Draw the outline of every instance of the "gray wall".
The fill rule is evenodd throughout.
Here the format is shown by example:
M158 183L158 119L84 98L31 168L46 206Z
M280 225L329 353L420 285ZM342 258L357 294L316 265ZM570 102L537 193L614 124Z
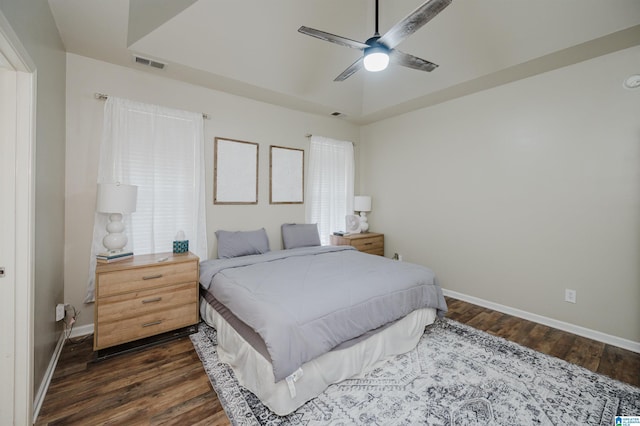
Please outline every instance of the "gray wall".
M304 149L306 162L308 158L309 139L304 136L309 133L355 142L358 147L359 127L338 118L309 114L169 79L140 70L127 68L69 53L67 59L67 148L66 193L65 300L82 310L77 325L85 326L93 323L93 304L82 305L86 290L94 216L99 146L102 134L104 102L93 98L96 92L168 107L207 113L211 119L204 120L206 199L206 216L210 257L216 257L217 251L215 231L219 229L230 230L252 230L265 227L273 250L281 248L280 224L290 222L305 222L304 204L269 205L269 146L273 145ZM213 145L217 136L259 143L259 180L257 205L213 205Z
M37 69L36 163L34 168L35 178L35 286L34 327L34 390L38 389L51 358L61 331L55 322L55 304L63 301L64 287L64 208L65 142L65 52L47 2L39 1L0 0L0 8L29 54Z
M640 343L640 200L640 92L623 89L622 80L640 70L640 47L635 47L363 127L361 134L360 178L362 192L373 195L373 211L369 214L370 230L385 233L386 255L401 253L406 260L433 267L443 288ZM577 304L564 303L564 288L577 290Z

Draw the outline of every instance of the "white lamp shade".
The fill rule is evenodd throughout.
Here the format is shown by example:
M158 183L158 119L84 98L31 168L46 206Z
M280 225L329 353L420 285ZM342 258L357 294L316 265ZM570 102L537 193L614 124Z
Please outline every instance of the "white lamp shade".
M106 213L131 213L136 211L137 190L137 186L121 184L120 183L106 184L98 184L97 197L97 202L96 211Z
M371 197L369 196L355 196L354 199L354 211L363 212L370 212L371 210L371 204L372 206Z

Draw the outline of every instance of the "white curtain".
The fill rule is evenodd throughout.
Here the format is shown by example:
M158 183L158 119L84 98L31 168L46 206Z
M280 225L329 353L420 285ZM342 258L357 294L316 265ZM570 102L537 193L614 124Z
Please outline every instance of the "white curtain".
M138 186L137 207L135 213L124 215L128 243L125 249L132 251L136 255L173 251L172 243L178 231L182 230L189 241L189 250L204 260L208 256L205 209L204 135L202 114L178 110L111 97L105 103L103 136L101 141L97 183L120 183ZM106 234L107 214L95 212L93 239L88 289L85 304L94 300L96 254L105 251L102 240Z
M353 214L354 180L355 169L353 144L348 141L342 141L313 135L310 142L309 165L307 189L306 218L306 223L317 223L321 241L323 245L329 244L329 236L332 232L345 229L345 215Z

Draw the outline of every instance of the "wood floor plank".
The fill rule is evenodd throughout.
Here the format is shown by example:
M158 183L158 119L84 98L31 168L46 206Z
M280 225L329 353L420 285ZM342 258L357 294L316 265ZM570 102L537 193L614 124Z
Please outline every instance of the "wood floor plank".
M191 341L178 341L173 345L167 348L156 347L146 351L132 354L128 354L126 358L117 357L94 363L94 357L89 358L86 362L86 369L80 373L84 379L84 385L79 386L71 380L61 380L54 376L50 389L63 391L70 386L74 387L77 396L87 393L93 393L98 386L101 391L106 391L105 384L112 386L129 381L135 381L140 375L144 376L149 375L149 366L155 364L190 363L182 354L188 354L192 358L197 356L193 351ZM126 362L128 374L117 381L113 380L113 370L118 370L126 366L122 362Z
M604 349L600 364L598 368L598 373L604 374L635 386L640 386L640 354L634 353L627 350L609 345L606 345Z
M82 425L93 424L226 426L230 423L213 389L189 338L183 338L134 353L122 355L99 362L93 362L92 340L65 345L37 421L35 425ZM447 317L542 352L556 356L618 380L640 386L640 354L638 354L485 308L452 298L445 298L450 308Z
M86 375L87 381L76 384L71 380L75 377L71 376L66 388L73 391L74 399L73 409L78 410L85 406L90 406L95 398L102 397L107 399L110 394L119 393L126 395L139 389L139 383L145 383L151 380L158 380L160 371L169 375L193 368L195 360L191 357L181 357L169 362L162 360L160 367L149 364L136 365L132 363L126 375L114 377L113 371L121 370L124 366L114 366L113 364L93 365L88 370L99 370L97 375L89 371ZM51 404L59 403L64 406L69 404L63 392L62 392L51 399ZM63 412L71 408L63 408Z
M507 336L503 336L507 339L524 346L523 342L527 339L532 330L536 325L534 322L522 319L518 320L518 326Z
M520 320L514 317L507 315L503 314L493 325L486 330L488 332L492 334L500 337L507 338L511 333L515 333L520 324Z
M185 338L139 352L119 356L97 363L85 358L76 361L86 365L86 371L65 376L57 379L64 382L50 388L40 413L37 424L107 424L113 421L118 424L149 424L151 418L189 401L203 394L212 402L208 408L210 412L202 414L202 418L213 415L222 410L221 406L189 338ZM79 353L83 351L73 349Z
M456 299L449 298L445 298L447 305L448 309L448 313L450 316L456 314L466 311L465 310L464 302L460 301Z
M146 380L124 388L101 394L98 399L86 399L83 404L76 404L73 411L64 417L64 421L70 424L102 424L108 421L116 421L120 424L130 424L140 418L149 418L164 407L170 404L177 404L194 397L203 391L198 388L201 383L207 391L208 378L197 369L189 366L175 371L166 371L151 379Z
M205 382L208 383L208 377L204 376L198 371L194 370L187 374L182 374L173 380L164 382L139 398L128 398L115 407L108 407L91 415L86 415L79 416L89 424L101 424L106 421L116 421L120 424L130 424L130 423L151 418L160 412L162 408L170 404L182 403L198 395L202 392L199 385Z
M595 372L597 371L605 346L605 344L597 341L580 336L576 336L572 346L563 358L567 361L583 367Z
M211 417L212 409L217 412L222 410L222 405L212 392L208 392L196 396L180 405L172 407L164 412L159 413L151 418L150 423L156 425L172 425L179 426L187 424L191 425Z
M521 344L530 348L536 350L540 351L540 347L544 344L544 338L546 334L551 328L541 324L535 324L528 335L522 340Z
M467 304L461 301L456 301L461 303L455 306L455 310L450 310L447 314L448 317L462 323L466 323L478 315L482 313L487 313L490 311L488 309L475 305ZM455 299L449 298L447 303Z
M553 346L549 351L548 354L559 358L566 359L566 355L568 354L572 347L575 340L576 336L562 331L557 331L560 335Z
M466 322L466 324L470 326L480 330L485 331L489 330L492 326L502 318L504 314L494 311L483 311Z

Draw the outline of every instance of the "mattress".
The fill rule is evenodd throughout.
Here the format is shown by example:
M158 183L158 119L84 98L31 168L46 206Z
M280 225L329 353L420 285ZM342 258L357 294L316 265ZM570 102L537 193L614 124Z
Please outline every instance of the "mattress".
M200 287L211 294L253 330L264 340L270 356L275 381L285 380L306 363L350 340L395 321L418 309L429 307L438 309L438 314L443 315L446 310L446 303L432 271L424 266L389 259L360 252L348 246L319 246L269 252L264 254L226 259L210 259L200 263Z
M202 297L200 307L202 319L217 330L219 361L229 364L233 370L239 383L253 393L270 409L278 415L286 415L320 394L330 385L346 379L363 375L390 357L409 351L415 347L423 333L425 326L434 322L438 312L433 308L421 308L394 322L358 338L340 345L329 352L303 364L295 382L284 380L274 382L273 368L265 351L260 350L260 343L253 342L254 336L242 337L241 332L246 333L227 312L221 314ZM230 322L234 323L237 328L231 327Z

